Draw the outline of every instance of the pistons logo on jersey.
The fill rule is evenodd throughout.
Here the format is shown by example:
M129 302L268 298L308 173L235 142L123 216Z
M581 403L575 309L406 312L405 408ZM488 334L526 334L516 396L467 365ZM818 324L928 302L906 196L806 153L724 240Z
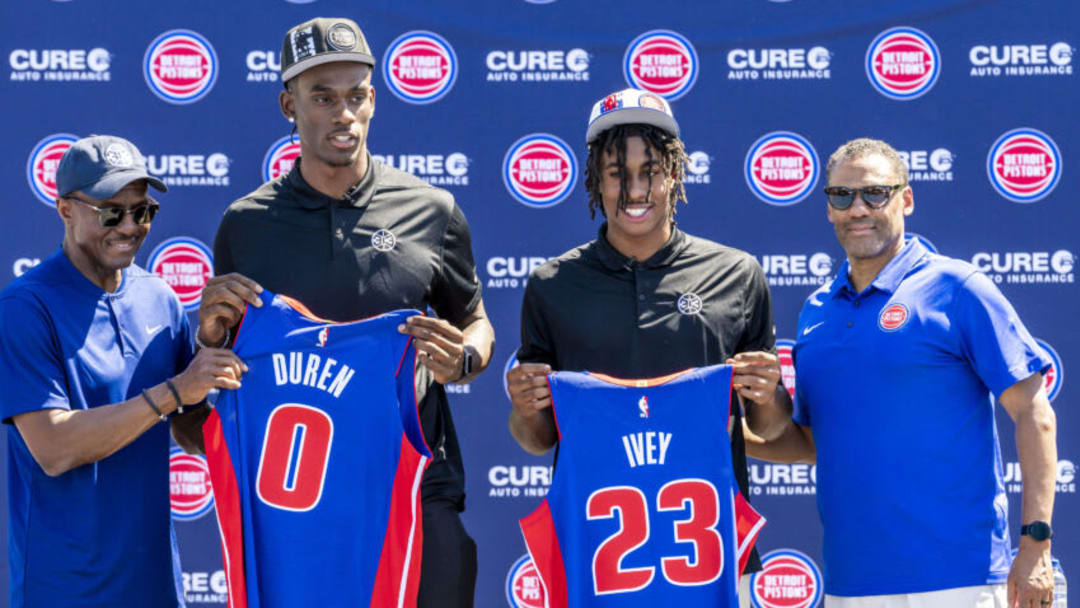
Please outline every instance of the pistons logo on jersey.
M529 554L525 554L512 565L507 575L505 586L507 602L511 608L547 608L547 596L539 574Z
M55 200L58 194L56 183L56 174L59 163L63 155L78 138L74 135L62 133L48 136L37 143L30 154L27 163L26 173L31 190L40 201L51 207L55 207Z
M871 83L878 92L891 99L903 101L917 98L928 92L934 85L940 73L940 54L935 43L926 33L911 27L895 27L881 33L871 42L866 55L866 72Z
M189 104L201 100L213 87L218 73L218 61L215 51L206 38L194 31L178 29L162 33L148 47L143 60L144 77L151 91L159 98L171 104Z
M413 104L427 104L437 101L447 94L456 80L458 63L456 55L450 44L438 34L428 31L413 31L402 35L392 42L385 54L387 58L383 64L383 75L393 94L403 101Z
M987 174L994 189L1002 196L1014 202L1027 203L1038 201L1050 194L1059 181L1062 170L1061 155L1056 143L1046 134L1033 128L1020 128L1009 131L998 138L990 150L987 160Z
M762 559L762 571L750 575L751 604L756 608L814 608L820 604L823 592L821 573L814 561L801 552L789 549L771 551Z
M213 260L210 248L196 239L188 237L176 237L163 242L154 249L150 255L146 266L148 271L161 277L173 290L186 310L194 310L199 306L203 289L213 274Z
M771 205L784 206L797 203L808 197L819 177L820 165L817 154L810 142L800 135L791 132L777 131L762 136L749 148L744 165L745 178L749 188L759 199Z
M576 158L568 144L552 134L534 133L517 140L509 149L503 160L503 180L508 190L516 200L528 206L540 208L553 206L564 200L575 187L578 170Z
M632 87L645 90L671 100L677 99L686 94L695 83L699 69L699 60L693 45L683 35L667 30L653 30L640 35L630 44L624 56L623 65L625 79Z
M298 140L294 140L290 135L281 138L272 144L264 157L262 165L262 181L271 181L290 172L301 152L301 146Z
M1057 397L1060 392L1063 381L1063 374L1062 361L1057 351L1046 342L1040 339L1036 339L1037 344L1044 352L1051 361L1051 365L1044 375L1044 386L1048 399L1052 401Z
M174 448L170 451L169 468L169 481L171 512L173 520L190 521L203 516L215 505L207 462L202 456L186 454L179 448Z

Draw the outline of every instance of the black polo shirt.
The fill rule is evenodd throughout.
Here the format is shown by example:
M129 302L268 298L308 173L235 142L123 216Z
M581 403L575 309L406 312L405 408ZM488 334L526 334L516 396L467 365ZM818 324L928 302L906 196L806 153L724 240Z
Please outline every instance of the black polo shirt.
M754 258L745 252L689 235L675 228L669 241L649 259L641 263L616 251L605 238L606 224L602 225L597 239L574 249L536 269L526 284L522 313L519 362L545 362L557 370L597 372L624 378L655 378L688 368L723 363L736 353L755 350L774 351L775 342L770 295L764 273ZM737 481L744 496L749 498L745 448L738 408L734 408L736 418L731 438L732 455ZM756 549L748 564L748 571L761 570Z
M472 254L469 229L465 217L449 193L401 171L386 166L369 157L369 168L364 178L340 200L316 191L301 176L299 159L291 171L228 206L214 241L215 274L240 272L273 292L288 295L304 303L315 315L336 321L351 321L402 308L429 309L456 325L475 310L482 297ZM429 389L421 395L421 422L434 458L423 479L423 499L444 497L464 508L464 474L460 451L444 389L427 374Z

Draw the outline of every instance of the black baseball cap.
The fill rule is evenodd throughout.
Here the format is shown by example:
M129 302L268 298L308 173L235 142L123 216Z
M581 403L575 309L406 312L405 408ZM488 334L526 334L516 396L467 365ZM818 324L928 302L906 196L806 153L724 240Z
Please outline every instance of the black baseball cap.
M78 190L96 199L102 200L110 198L133 181L145 179L149 185L162 192L167 192L167 187L163 182L148 173L146 161L138 149L129 141L120 137L104 135L91 135L72 144L62 157L58 165L55 178L58 196L62 197Z
M355 22L346 18L316 18L291 28L287 33L283 42L281 58L281 78L284 83L306 70L319 65L332 62L356 62L374 66L375 59L363 33Z

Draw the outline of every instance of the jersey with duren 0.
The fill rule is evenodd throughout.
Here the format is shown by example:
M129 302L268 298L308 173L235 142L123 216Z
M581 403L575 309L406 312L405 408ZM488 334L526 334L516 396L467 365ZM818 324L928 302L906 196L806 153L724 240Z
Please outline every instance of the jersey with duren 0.
M298 303L264 290L261 307L248 306L233 349L248 367L239 390L223 392L204 428L208 461L216 498L231 608L264 608L341 605L382 607L415 605L422 545L420 481L431 456L420 431L414 381L416 358L409 337L396 331L398 325L418 311L396 311L366 320L339 324L316 318Z

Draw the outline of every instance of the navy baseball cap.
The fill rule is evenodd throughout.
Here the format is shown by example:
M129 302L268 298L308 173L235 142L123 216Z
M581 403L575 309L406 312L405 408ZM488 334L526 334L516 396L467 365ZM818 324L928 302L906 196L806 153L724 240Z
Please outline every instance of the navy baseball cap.
M603 132L615 126L623 124L646 124L654 126L677 138L680 133L679 127L674 117L669 103L661 97L649 92L633 88L621 90L606 96L594 104L591 111L586 136L586 144L591 143Z
M283 42L281 58L282 84L306 70L319 65L332 62L355 62L375 66L375 59L363 33L355 22L346 18L316 18L291 28L287 33Z
M163 182L148 173L145 158L131 142L117 136L94 135L77 141L67 150L60 160L55 177L58 196L62 197L78 190L98 200L109 199L133 181L145 179L149 185L162 192L167 192L167 187Z

